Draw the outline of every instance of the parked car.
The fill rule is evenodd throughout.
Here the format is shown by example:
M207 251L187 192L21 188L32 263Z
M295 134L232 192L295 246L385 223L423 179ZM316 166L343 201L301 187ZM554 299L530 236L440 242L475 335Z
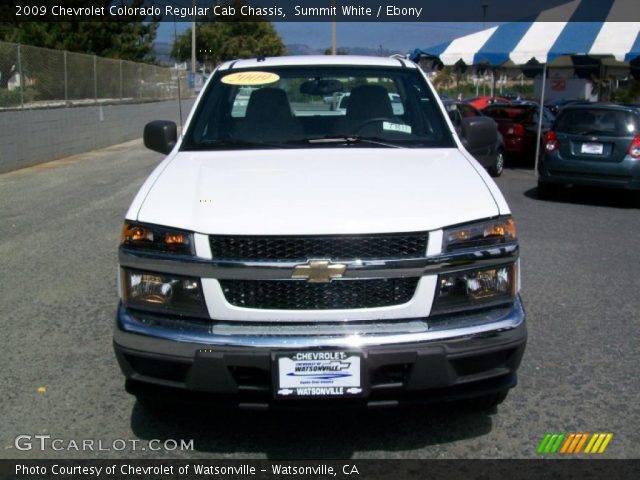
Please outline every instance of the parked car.
M492 105L483 110L483 114L492 118L498 123L498 128L504 139L504 148L507 154L517 158L533 160L535 156L540 109L539 105L531 102L522 102L518 104L506 105ZM543 111L542 124L542 137L550 129L555 117L545 107Z
M509 91L511 92L505 92L500 95L501 97L506 99L510 101L514 101L521 100L523 95L517 92L513 92Z
M489 117L484 116L477 110L467 103L452 101L443 101L448 114L464 146L493 177L499 177L503 171L505 159L503 138L495 121Z
M519 295L519 248L514 221L501 191L456 137L432 85L416 64L400 59L347 56L305 56L231 60L218 66L195 105L180 138L175 123L157 120L145 126L144 145L167 156L142 185L126 215L119 249L120 299L114 333L114 348L129 391L145 403L170 393L181 400L193 398L251 408L323 405L377 406L468 398L485 407L499 404L514 385L526 342L525 315ZM322 98L347 89L351 92L344 116L330 111ZM254 87L245 110L234 110L235 100L246 83ZM405 113L395 115L387 86L397 89Z
M587 104L590 102L586 100L577 99L573 98L569 99L562 98L560 99L555 99L549 100L545 102L545 107L549 109L549 111L555 115L557 115L562 108L568 105L575 104Z
M591 104L589 105L571 105L562 109L552 128L544 137L544 147L538 169L538 194L542 199L551 196L562 186L567 184L609 187L640 191L640 111L639 107L608 104Z
M485 108L490 105L497 104L506 104L510 103L510 99L503 97L496 97L485 96L481 97L475 97L462 100L469 104L473 107L479 110L483 110Z

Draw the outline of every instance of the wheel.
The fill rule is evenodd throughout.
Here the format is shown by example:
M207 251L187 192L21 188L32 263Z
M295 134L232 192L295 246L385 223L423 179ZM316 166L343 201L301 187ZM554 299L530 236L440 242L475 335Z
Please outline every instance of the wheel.
M539 199L551 199L556 196L561 186L554 184L547 183L538 181L537 186L537 194Z
M495 162L493 166L489 167L488 171L492 177L498 177L503 173L505 159L504 158L504 152L501 150L499 150L496 156Z
M499 405L505 400L508 394L508 390L502 390L493 394L489 394L474 398L470 399L465 402L467 407L471 409L478 410L490 410Z

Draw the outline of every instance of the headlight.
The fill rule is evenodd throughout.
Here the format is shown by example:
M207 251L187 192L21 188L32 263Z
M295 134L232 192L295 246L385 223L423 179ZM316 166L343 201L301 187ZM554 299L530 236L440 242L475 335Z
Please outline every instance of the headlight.
M436 294L432 309L432 314L446 313L482 307L494 306L513 301L516 294L517 270L517 264L490 268L462 271L454 273L439 275L438 280Z
M189 316L208 317L204 299L199 279L195 278L165 274L138 271L136 270L122 269L122 279L123 303L128 307L158 312Z
M193 234L187 231L170 228L127 221L124 225L122 232L120 245L123 246L144 250L179 253L190 255L195 255L194 249Z
M517 240L515 223L511 217L502 217L497 219L446 229L443 234L443 252L447 252L469 248L499 245Z

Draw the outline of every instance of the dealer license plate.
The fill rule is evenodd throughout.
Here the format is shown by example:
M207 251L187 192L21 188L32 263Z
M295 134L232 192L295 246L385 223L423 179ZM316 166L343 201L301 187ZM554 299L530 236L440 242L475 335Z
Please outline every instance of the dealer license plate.
M275 369L275 391L276 397L283 398L310 397L349 397L360 396L363 392L362 383L362 357L360 353L340 351L309 351L283 354L276 356Z
M583 143L581 147L581 153L596 155L602 155L603 153L603 144L599 143Z

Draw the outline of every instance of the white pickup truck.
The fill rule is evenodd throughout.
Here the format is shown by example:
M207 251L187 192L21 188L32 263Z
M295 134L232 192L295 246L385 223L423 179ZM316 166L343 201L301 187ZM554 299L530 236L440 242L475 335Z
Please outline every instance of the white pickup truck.
M463 147L435 91L417 65L403 59L339 56L307 56L229 61L217 67L201 93L179 137L175 123L157 120L144 127L145 146L167 155L144 183L126 214L119 251L120 299L114 334L114 348L129 391L142 400L161 396L254 408L356 405L379 406L458 399L475 399L483 408L499 404L514 385L526 342L525 314L519 296L519 251L514 222L502 194L488 174ZM346 111L335 113L324 99L339 92L350 95ZM391 95L401 104L392 107Z

